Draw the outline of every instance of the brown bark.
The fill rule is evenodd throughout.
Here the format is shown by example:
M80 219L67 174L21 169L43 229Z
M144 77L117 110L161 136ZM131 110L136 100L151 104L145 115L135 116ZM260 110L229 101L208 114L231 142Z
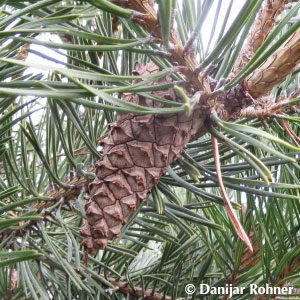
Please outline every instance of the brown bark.
M257 69L245 80L244 84L245 88L250 92L253 97L258 98L270 93L271 89L279 84L285 80L286 76L290 74L294 69L299 62L300 56L300 28L294 33L293 33L289 39L272 55Z
M164 293L159 293L152 290L143 290L141 287L137 286L132 287L126 282L121 280L117 280L113 278L108 278L108 281L116 287L122 293L126 295L128 294L136 298L144 297L143 298L143 299L148 300L171 300L173 299L169 296L162 294Z
M287 3L292 2L292 0L267 0L264 6L259 10L258 15L253 25L248 37L247 41L234 65L231 76L232 77L241 71L250 60L269 35L276 24L277 17L283 12L284 8Z

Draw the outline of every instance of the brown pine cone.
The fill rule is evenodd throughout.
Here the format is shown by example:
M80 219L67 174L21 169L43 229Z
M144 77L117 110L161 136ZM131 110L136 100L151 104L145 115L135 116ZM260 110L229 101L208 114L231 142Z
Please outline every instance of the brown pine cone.
M96 178L89 186L91 199L86 205L87 222L80 232L84 237L83 244L89 253L96 253L98 248L105 248L109 239L119 236L122 225L127 222L129 216L141 203L146 202L147 195L165 173L168 166L177 159L187 142L194 139L203 127L204 113L201 109L196 107L190 117L184 112L166 115L145 115L119 114L116 122L110 125L110 131L102 143L103 147L103 158L96 163ZM134 94L127 94L123 97L128 101L144 105L158 107L162 105ZM181 99L176 96L172 88L165 91L152 92L154 95L181 102ZM150 63L144 66L137 64L138 74L146 74L157 72L158 68L154 64Z

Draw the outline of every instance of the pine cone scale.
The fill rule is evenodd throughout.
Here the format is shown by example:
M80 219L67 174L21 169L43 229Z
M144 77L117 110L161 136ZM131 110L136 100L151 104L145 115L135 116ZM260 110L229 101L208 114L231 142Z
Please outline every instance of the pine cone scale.
M110 125L110 131L102 143L103 147L103 158L96 163L96 178L89 186L91 198L86 205L87 224L81 232L84 237L83 244L89 253L96 253L97 249L106 247L108 240L120 235L121 226L127 222L129 215L142 203L146 202L147 195L159 181L160 177L164 175L168 166L177 159L187 142L193 139L202 131L205 118L205 114L200 107L194 107L193 113L188 117L185 112L167 115L145 115L119 114L116 122ZM147 106L160 107L162 103L157 103L136 95L126 94L125 97L128 101L140 104L144 102ZM166 96L172 95L174 101L180 101L171 89L163 92ZM152 93L156 95L157 91Z

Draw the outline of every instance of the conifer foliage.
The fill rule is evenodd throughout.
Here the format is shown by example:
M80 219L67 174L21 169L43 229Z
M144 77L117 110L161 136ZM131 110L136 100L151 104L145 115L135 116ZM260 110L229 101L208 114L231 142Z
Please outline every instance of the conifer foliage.
M1 1L0 28L0 298L5 300L30 299L150 299L157 300L202 299L200 284L213 287L207 299L230 299L230 291L220 295L213 292L219 287L245 287L242 294L233 295L231 299L281 299L280 293L270 294L265 291L255 295L250 288L251 284L292 289L292 297L297 295L299 286L300 237L299 172L299 81L300 37L299 2L292 0L246 0L238 12L233 12L240 1L204 0L111 0L79 1L65 0Z

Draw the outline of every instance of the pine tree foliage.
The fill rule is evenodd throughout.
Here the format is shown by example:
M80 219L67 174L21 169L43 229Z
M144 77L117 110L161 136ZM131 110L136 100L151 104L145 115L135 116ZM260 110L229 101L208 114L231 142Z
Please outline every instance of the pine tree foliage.
M64 0L18 1L2 0L0 19L0 298L5 300L30 299L201 299L199 286L204 283L214 287L246 287L243 295L234 295L232 299L269 299L270 295L251 295L249 284L292 287L294 300L298 295L300 263L300 198L299 80L300 37L299 2L290 0L248 0L229 25L235 1L209 0L108 0L78 1ZM213 25L207 39L203 33L207 30L208 18L213 18ZM229 295L211 295L207 299L229 299ZM194 293L186 294L188 283L197 287ZM34 54L37 60L28 59ZM273 298L281 299L277 293Z

